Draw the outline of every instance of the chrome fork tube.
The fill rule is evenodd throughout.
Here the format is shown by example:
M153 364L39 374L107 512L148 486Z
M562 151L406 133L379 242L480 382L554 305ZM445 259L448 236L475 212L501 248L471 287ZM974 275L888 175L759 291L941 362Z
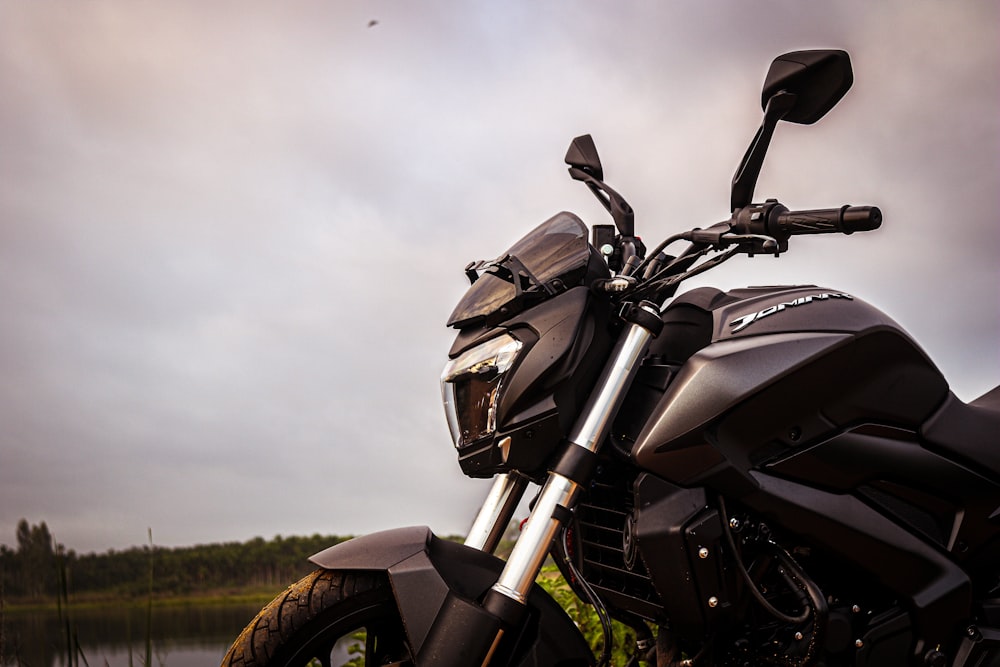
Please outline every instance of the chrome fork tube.
M589 398L569 435L570 442L593 452L597 451L610 430L611 423L618 411L652 337L652 331L638 324L631 324L616 349L611 361L599 379L595 390Z
M496 584L492 587L495 592L523 604L549 550L567 511L573 508L579 489L579 484L563 474L553 471L548 476L534 508ZM595 388L572 429L567 447L581 447L595 454L609 432L611 425L653 336L652 330L634 322L630 322L620 338ZM658 310L651 304L643 304L640 309L646 311L645 317L654 316L656 322L660 322Z
M465 545L493 554L516 508L524 493L528 480L514 473L497 475L493 484L465 540Z
M558 517L559 507L571 508L579 487L574 481L556 473L550 473L531 513L497 583L492 586L493 590L522 604L526 603L527 595L541 568L561 523Z

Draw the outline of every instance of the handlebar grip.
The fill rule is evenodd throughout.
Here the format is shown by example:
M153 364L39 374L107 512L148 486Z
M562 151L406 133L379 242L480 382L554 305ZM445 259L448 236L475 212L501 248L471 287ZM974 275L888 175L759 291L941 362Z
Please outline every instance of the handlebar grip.
M768 226L770 231L776 235L788 235L830 233L838 232L846 234L851 234L857 231L870 231L880 227L882 220L880 208L873 206L851 206L847 205L836 209L821 209L798 211L781 211L770 220Z

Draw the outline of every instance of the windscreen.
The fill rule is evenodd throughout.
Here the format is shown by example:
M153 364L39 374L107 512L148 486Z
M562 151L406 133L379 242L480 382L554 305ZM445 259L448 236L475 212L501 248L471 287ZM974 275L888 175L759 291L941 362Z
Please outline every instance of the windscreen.
M510 274L518 272L518 261L540 284L529 284L526 288L522 279L522 291L528 293L544 292L541 285L557 278L562 278L585 269L589 259L588 229L579 218L570 213L564 212L556 215L534 229L498 257L495 268L488 268L470 288L459 302L448 321L448 326L462 327L477 320L488 317L514 301L517 296L517 291ZM504 257L516 258L516 262L508 260L501 262Z

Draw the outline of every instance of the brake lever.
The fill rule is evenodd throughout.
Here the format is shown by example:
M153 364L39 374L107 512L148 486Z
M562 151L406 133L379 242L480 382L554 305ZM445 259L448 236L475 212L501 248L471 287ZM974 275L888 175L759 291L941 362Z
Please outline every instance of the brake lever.
M720 249L736 244L750 243L750 247L742 250L752 256L758 252L777 255L788 247L783 247L780 241L772 236L755 233L737 233L733 231L734 226L730 220L713 225L706 229L696 229L681 235L685 239L697 244L702 244Z

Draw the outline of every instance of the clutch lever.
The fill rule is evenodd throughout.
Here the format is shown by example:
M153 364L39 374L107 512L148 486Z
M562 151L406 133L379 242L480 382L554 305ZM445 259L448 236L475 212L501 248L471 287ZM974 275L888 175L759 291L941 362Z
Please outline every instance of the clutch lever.
M751 257L758 252L772 254L776 257L780 255L782 248L778 240L770 236L759 234L743 234L727 233L720 236L720 247L724 247L733 243L741 244L745 242L750 242L751 247L744 251Z

